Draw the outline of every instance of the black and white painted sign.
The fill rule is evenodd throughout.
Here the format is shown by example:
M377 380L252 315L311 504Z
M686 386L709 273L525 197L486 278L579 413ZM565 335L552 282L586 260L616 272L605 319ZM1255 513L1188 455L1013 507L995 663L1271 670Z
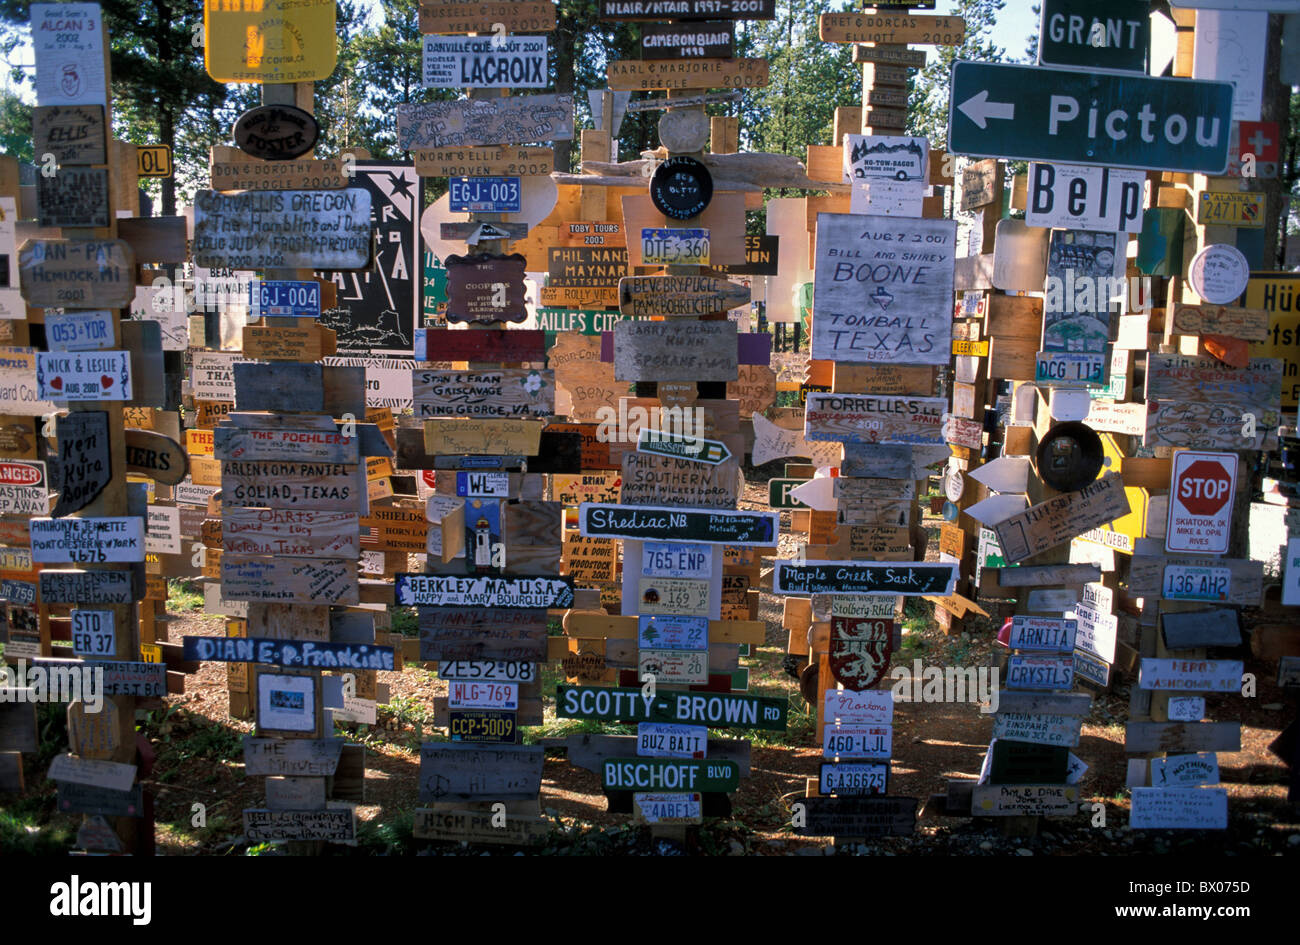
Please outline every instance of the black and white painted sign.
M425 36L423 47L423 88L545 88L549 83L547 64L547 38L543 36L498 36L494 34L473 36Z

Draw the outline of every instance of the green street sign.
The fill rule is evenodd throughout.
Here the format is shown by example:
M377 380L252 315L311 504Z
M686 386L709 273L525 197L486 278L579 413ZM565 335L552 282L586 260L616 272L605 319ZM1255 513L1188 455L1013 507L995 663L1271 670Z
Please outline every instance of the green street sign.
M1042 0L1038 61L1040 65L1076 67L1145 73L1151 30L1147 0Z
M643 427L640 431L637 447L637 451L663 456L684 459L714 465L719 465L731 457L730 449L722 442L695 437L687 437L658 431Z
M1227 168L1233 90L1231 83L1039 68L1041 67L957 61L952 72L948 151L962 155L1219 175Z
M774 478L769 481L769 507L773 509L784 509L807 508L806 504L794 498L790 494L791 490L809 481L805 478Z
M561 684L557 687L556 716L560 718L582 718L630 722L656 722L706 725L712 728L730 727L785 731L789 698L774 698L712 692L659 691L654 695L647 695L640 688L592 687Z
M602 765L602 787L608 790L716 792L729 793L739 788L739 767L734 761L639 757L606 759Z

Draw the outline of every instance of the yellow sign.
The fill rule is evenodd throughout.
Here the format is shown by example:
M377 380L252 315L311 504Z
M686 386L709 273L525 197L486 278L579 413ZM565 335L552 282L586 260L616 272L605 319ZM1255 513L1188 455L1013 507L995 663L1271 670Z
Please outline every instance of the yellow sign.
M174 170L173 166L171 146L164 144L159 145L145 145L137 146L137 175L143 177L153 177L164 178L172 176Z
M229 83L286 83L324 79L333 72L337 57L335 25L336 0L206 0L204 8L204 49L206 70L215 81Z
M1252 272L1245 292L1245 307L1263 309L1268 313L1268 337L1266 341L1252 343L1249 348L1249 356L1279 358L1283 361L1281 405L1284 409L1293 410L1300 404L1300 272Z
M1240 227L1255 228L1264 226L1264 216L1265 194L1261 192L1207 192L1200 192L1197 208L1197 223L1204 225L1226 225Z
M161 647L154 644L141 644L140 648L143 662L154 663L164 663Z
M1082 540L1094 542L1124 553L1133 554L1138 540L1145 537L1149 508L1149 491L1136 487L1125 487L1125 492L1130 508L1130 512L1102 526L1088 530L1078 537ZM1115 435L1110 433L1099 433L1103 448L1104 463L1098 479L1112 471L1117 471L1125 454L1120 448Z
M988 340L975 341L963 340L952 340L952 354L957 355L983 357L988 356Z

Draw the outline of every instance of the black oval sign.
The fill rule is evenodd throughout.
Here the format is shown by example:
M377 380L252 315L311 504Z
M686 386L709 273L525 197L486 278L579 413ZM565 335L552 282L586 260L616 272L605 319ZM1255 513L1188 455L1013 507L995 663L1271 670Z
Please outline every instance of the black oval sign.
M668 218L676 220L685 220L701 214L711 201L713 189L711 176L703 163L691 157L680 156L670 158L659 165L650 181L650 194L655 207Z
M1039 476L1051 487L1063 492L1077 491L1096 479L1104 464L1103 444L1096 432L1081 422L1073 421L1054 425L1040 442L1036 456Z
M319 127L313 116L304 110L288 105L264 105L249 110L239 117L234 126L235 144L248 155L265 160L291 160L311 151L318 139Z

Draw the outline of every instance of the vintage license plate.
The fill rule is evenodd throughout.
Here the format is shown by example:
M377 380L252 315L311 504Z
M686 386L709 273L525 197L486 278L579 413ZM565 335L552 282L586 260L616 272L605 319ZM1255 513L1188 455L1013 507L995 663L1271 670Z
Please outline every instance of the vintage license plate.
M642 547L642 577L707 578L711 575L711 552L708 547L701 544L646 541Z
M252 317L296 317L319 318L321 310L321 283L304 281L278 281L260 281L250 285Z
M874 795L887 793L888 764L870 763L823 763L820 768L819 790L822 795L836 794L843 795Z
M1226 568L1173 565L1166 565L1162 597L1173 600L1217 600L1226 599L1231 585L1231 570Z
M638 598L637 611L641 614L681 614L697 616L707 616L710 581L669 578L641 578L638 584Z
M535 677L535 664L531 662L500 660L447 660L439 663L438 674L440 678L451 680L508 682L515 683L532 681Z
M521 201L520 177L454 177L449 180L449 199L451 212L489 212L520 213Z
M827 758L849 758L886 759L890 757L892 746L892 725L852 726L837 725L825 727L823 741L823 755Z
M449 710L449 734L452 741L466 741L508 743L515 743L517 739L516 718L513 712L493 710L467 709L467 710Z
M703 650L708 648L708 621L706 617L697 617L674 614L644 615L638 617L638 647L645 649Z
M518 683L485 682L454 680L449 685L449 709L487 709L518 710Z
M710 254L710 244L709 229L655 228L642 228L641 235L643 265L708 265Z
M637 723L637 752L638 756L657 757L671 757L701 759L705 758L707 749L707 727L666 723Z

